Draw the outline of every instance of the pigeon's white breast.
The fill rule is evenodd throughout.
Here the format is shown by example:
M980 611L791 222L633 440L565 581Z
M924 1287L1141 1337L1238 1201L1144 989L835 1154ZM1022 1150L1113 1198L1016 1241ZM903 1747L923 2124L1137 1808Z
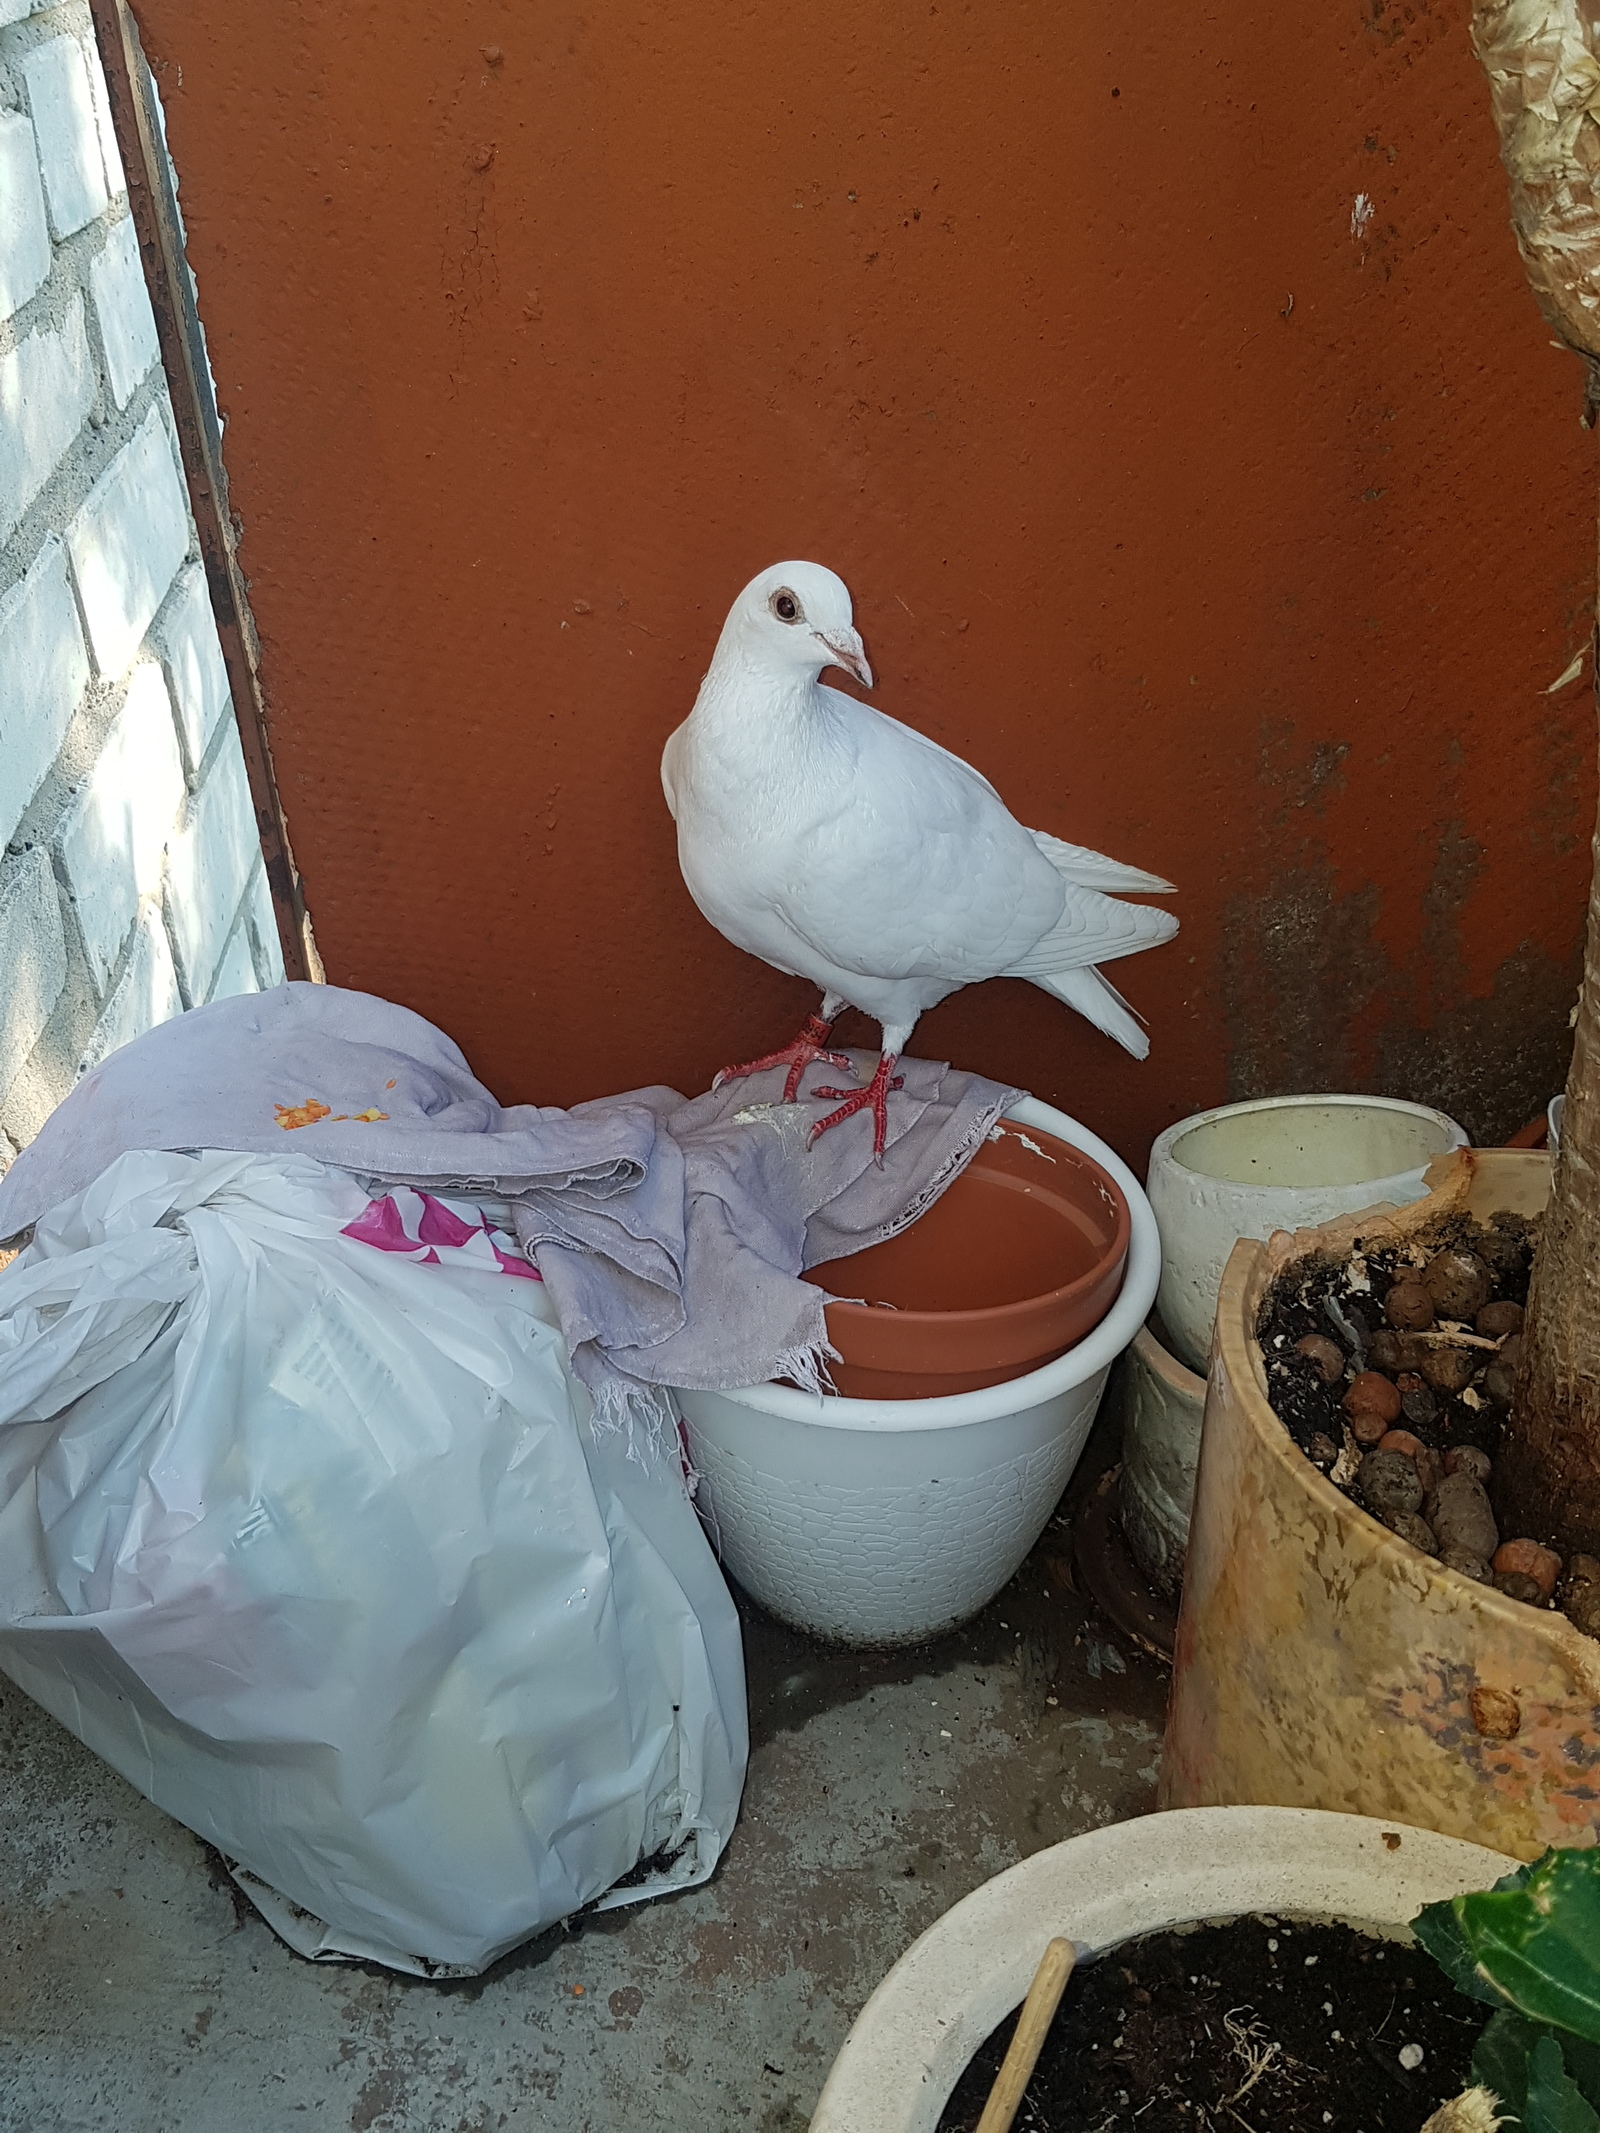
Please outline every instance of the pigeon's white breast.
M831 986L863 1006L861 980L887 982L901 1008L913 997L928 1005L960 985L999 973L1054 925L1064 905L1061 878L981 776L917 735L834 691L818 688L806 722L700 734L691 723L675 740L673 770L682 872L700 910L735 943L779 967Z

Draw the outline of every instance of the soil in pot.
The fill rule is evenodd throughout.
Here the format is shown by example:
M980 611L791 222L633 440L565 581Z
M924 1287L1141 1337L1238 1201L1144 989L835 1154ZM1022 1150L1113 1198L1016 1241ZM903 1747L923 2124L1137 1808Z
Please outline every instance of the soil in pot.
M1495 1510L1495 1469L1503 1440L1514 1424L1510 1402L1536 1229L1523 1217L1502 1214L1486 1224L1456 1213L1403 1245L1356 1245L1343 1262L1291 1265L1268 1293L1257 1328L1271 1404L1301 1451L1350 1497L1410 1544L1528 1606L1561 1608L1587 1634L1600 1632L1600 1562L1580 1555L1565 1563L1536 1536L1505 1528Z
M1248 1917L1134 1941L1075 1971L1015 2121L1017 2133L1174 2133L1327 2133L1416 2133L1433 2110L1467 2085L1473 2047L1489 2011L1457 1993L1421 1947L1367 1937L1349 1927ZM973 2133L1016 2024L1014 2013L990 2035L963 2073L939 2122L939 2133Z

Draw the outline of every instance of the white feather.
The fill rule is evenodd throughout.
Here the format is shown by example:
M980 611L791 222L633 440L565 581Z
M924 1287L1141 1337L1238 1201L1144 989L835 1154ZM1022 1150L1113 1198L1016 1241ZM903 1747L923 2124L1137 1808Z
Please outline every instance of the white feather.
M1112 893L1175 893L1174 885L1158 876L1119 862L1086 848L1067 843L1045 832L1034 830L1031 834L1054 866L1067 879L1079 885Z
M663 754L661 782L675 820L683 878L704 915L737 945L880 1021L886 1051L900 1051L920 1013L969 983L998 975L1020 975L1054 993L1140 1058L1149 1041L1128 1007L1092 966L1157 944L1177 930L1169 913L1114 900L1104 889L1166 891L1159 878L1019 824L982 774L926 736L819 682L823 666L847 663L871 683L846 587L821 566L792 561L760 574L735 601L689 719L670 737Z

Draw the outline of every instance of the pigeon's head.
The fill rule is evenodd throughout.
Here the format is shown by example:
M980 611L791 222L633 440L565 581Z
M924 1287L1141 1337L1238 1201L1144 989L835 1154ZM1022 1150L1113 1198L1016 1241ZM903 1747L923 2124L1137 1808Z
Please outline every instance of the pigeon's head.
M761 666L814 678L825 666L838 666L870 690L874 682L862 640L853 623L852 605L848 589L836 574L817 564L795 561L772 566L749 583L733 606L723 636L736 638L743 653Z

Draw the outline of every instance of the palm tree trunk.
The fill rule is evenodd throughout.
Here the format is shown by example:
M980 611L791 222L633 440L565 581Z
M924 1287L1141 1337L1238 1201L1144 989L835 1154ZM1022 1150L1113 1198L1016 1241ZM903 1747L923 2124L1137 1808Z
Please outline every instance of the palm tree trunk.
M1534 1276L1514 1404L1515 1428L1499 1463L1497 1491L1503 1530L1549 1539L1563 1552L1600 1553L1600 828L1597 822L1584 973L1561 1139ZM1545 318L1564 343L1585 359L1590 377L1585 421L1592 424L1600 396L1600 78L1587 0L1475 0L1472 25L1475 46L1487 72L1510 185L1512 220L1528 277Z
M1497 1492L1503 1530L1548 1539L1565 1555L1577 1549L1600 1555L1600 827L1597 822L1583 981L1551 1198L1537 1255L1514 1401L1515 1424L1499 1463Z

